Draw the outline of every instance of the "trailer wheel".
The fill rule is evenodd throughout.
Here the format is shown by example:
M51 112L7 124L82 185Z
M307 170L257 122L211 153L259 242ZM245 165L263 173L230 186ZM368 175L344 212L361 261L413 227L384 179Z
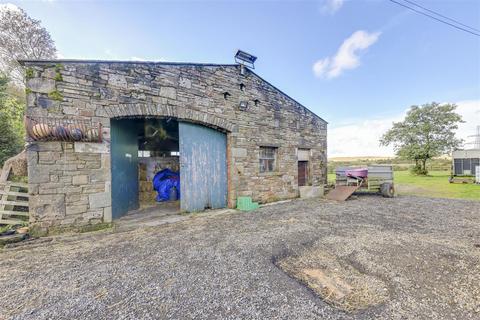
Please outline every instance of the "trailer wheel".
M384 183L380 185L381 189L381 193L383 197L393 198L394 196L394 187L392 183Z

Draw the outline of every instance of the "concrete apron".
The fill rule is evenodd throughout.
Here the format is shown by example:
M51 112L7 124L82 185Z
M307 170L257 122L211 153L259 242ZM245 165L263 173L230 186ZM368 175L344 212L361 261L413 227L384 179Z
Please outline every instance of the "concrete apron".
M131 212L125 216L113 221L114 225L114 232L123 232L143 228L154 227L167 224L170 224L187 220L192 217L192 213L181 214L178 203L171 203L167 202L154 206L139 209ZM195 214L200 215L213 216L226 213L231 213L236 212L236 210L230 209L217 209L213 210L208 210Z

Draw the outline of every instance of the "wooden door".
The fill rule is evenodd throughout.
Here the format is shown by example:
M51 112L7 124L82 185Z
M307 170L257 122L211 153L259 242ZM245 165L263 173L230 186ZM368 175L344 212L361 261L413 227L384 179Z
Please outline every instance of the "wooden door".
M308 182L308 161L298 161L298 186L306 186Z
M222 208L227 206L227 172L226 153L227 143L226 134L204 126L185 122L179 122L180 165L180 205L182 211L190 212L201 211L207 208Z

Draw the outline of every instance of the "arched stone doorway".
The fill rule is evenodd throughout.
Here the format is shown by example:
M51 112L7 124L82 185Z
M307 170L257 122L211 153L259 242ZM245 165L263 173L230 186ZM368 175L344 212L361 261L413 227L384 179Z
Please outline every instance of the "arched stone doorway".
M158 157L169 158L177 158L178 166L174 171L179 169L180 183L180 210L188 212L199 211L209 208L221 208L227 206L228 193L227 136L229 126L224 120L195 112L163 112L169 115L157 115L162 110L143 108L139 113L137 109L130 109L128 114L117 109L117 114L111 114L110 128L111 144L112 215L114 219L125 215L128 211L137 209L142 201L140 185L141 187L139 164L147 163L151 160L158 163ZM149 171L148 183L151 184L152 175ZM178 114L183 117L173 117ZM162 170L161 166L155 169Z

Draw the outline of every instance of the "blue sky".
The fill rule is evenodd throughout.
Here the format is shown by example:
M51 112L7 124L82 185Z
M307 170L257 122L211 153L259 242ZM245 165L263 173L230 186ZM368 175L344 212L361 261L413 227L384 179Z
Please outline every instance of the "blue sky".
M401 7L387 0L315 1L37 1L8 1L26 10L29 15L40 20L51 33L61 56L66 58L181 61L196 62L230 63L238 47L258 56L255 71L329 122L329 154L333 156L374 155L392 154L392 149L378 147L378 136L388 128L392 120L400 119L410 105L434 101L459 103L468 123L463 126L460 135L472 134L476 124L480 125L480 38L439 23ZM480 0L449 1L414 0L420 4L480 30Z

